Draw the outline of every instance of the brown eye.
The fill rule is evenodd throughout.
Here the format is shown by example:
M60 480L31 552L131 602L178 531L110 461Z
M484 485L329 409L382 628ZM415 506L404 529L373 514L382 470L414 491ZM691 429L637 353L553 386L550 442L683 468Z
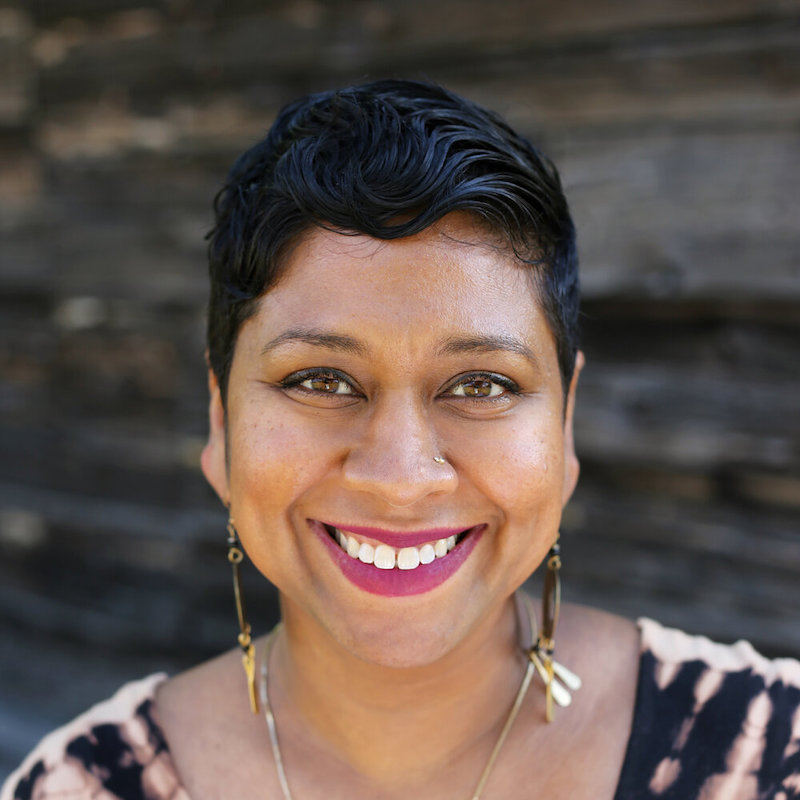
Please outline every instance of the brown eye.
M464 394L468 396L490 396L493 384L492 382L484 379L485 380L475 380L464 384Z
M475 376L466 379L454 386L450 393L452 396L474 398L487 398L498 397L504 394L508 389L496 381L486 377Z
M334 375L315 375L304 380L299 385L311 391L328 394L349 395L353 394L352 387L346 382Z
M335 393L338 389L339 383L338 379L322 378L312 379L308 381L309 387L314 390Z

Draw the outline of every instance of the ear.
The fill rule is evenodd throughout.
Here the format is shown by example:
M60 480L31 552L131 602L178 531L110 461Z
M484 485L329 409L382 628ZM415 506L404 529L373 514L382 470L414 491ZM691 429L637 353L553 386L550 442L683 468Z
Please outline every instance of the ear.
M564 478L562 496L562 507L566 505L573 493L579 477L580 467L574 445L573 420L577 386L580 374L585 362L583 351L577 351L575 365L567 396L564 424Z
M208 381L210 397L209 408L209 433L208 440L201 454L201 465L203 473L226 507L229 503L229 493L227 463L226 444L225 412L219 385L213 370L209 368L208 373Z

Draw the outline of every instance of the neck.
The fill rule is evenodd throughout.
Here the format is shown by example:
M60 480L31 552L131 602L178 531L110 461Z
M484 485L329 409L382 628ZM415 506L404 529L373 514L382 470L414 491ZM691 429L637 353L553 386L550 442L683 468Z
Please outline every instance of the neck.
M278 722L282 745L287 750L295 742L308 752L309 744L320 759L339 764L376 785L389 786L429 781L434 774L441 774L443 764L468 764L477 777L506 719L525 667L520 654L520 635L513 598L481 622L452 650L428 665L399 668L370 663L355 656L293 604L282 597L284 630L275 642L270 663L270 697Z

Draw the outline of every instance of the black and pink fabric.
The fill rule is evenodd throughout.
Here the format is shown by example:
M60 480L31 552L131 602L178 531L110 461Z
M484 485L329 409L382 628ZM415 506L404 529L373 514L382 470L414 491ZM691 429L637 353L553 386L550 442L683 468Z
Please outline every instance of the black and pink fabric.
M800 800L800 662L790 659L769 660L761 656L746 642L722 645L641 619L641 657L634 720L615 800ZM156 687L166 678L162 673L125 686L115 695L44 739L2 787L1 800L191 800L181 784L156 717L154 702ZM536 797L535 789L519 798Z

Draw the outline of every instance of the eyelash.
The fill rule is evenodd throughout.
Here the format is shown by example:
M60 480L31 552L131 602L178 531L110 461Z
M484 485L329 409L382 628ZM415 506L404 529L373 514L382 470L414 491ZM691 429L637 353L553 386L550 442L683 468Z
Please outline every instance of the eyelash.
M452 392L452 390L460 386L463 386L471 382L482 381L488 381L501 387L505 390L501 394L489 396L450 395L474 402L498 401L502 400L506 395L520 395L522 392L518 384L505 376L494 373L486 372L478 372L476 373L471 373L461 376L449 386L448 391Z
M293 389L313 395L319 396L327 394L350 397L355 396L356 392L352 382L345 374L337 370L328 368L324 369L318 368L311 368L291 374L280 382L280 387L286 389ZM352 394L340 394L332 392L324 392L306 387L302 386L304 382L315 378L324 380L327 379L332 379L345 384L354 390Z
M280 387L284 389L294 389L311 395L320 396L326 395L344 397L352 397L358 394L351 379L345 374L335 369L310 368L290 375L280 382ZM498 395L474 396L449 394L449 396L473 402L495 402L502 399L506 394L519 395L523 392L517 383L504 376L489 372L466 373L460 377L449 386L447 391L451 392L456 388L475 381L488 381L503 388L504 392ZM325 392L302 386L303 382L314 379L333 379L350 387L353 393Z

